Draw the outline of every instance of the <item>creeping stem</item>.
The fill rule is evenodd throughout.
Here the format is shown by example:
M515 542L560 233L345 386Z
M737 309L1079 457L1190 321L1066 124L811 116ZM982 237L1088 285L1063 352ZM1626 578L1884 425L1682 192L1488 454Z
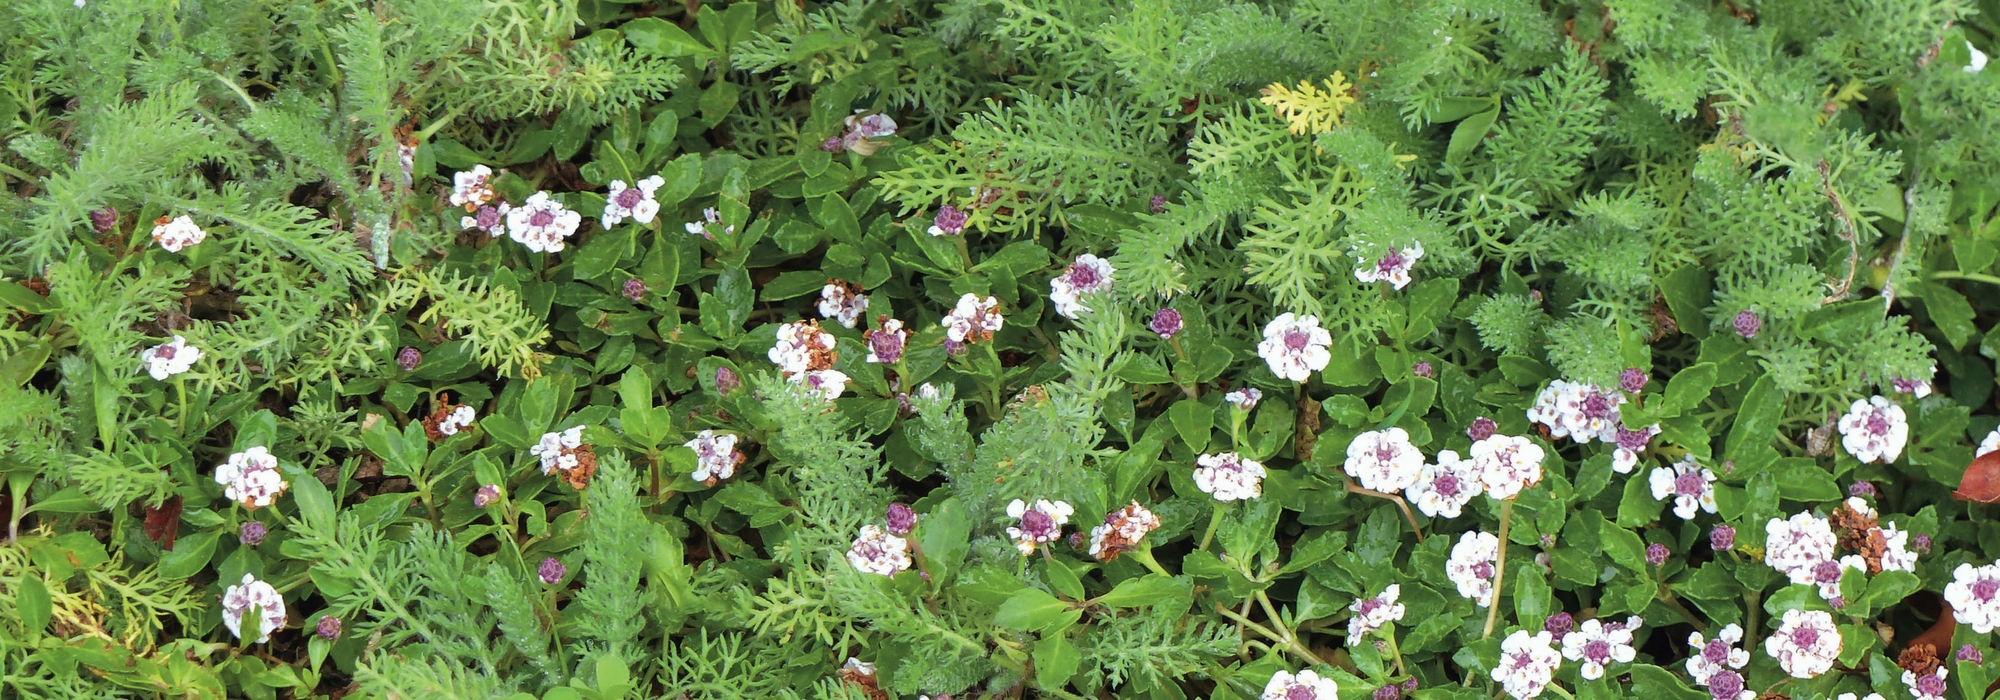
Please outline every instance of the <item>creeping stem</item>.
M1497 556L1494 568L1493 586L1489 601L1489 611L1481 639L1490 638L1496 625L1504 575L1504 571L1511 523L1511 517L1515 501L1512 497L1503 501Z

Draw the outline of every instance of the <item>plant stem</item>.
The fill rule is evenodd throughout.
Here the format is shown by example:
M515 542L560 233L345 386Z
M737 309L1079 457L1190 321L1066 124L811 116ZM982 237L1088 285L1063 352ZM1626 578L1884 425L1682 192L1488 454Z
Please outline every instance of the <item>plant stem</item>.
M1326 663L1319 659L1309 650L1287 635L1281 635L1219 604L1215 607L1219 613L1235 621L1240 625L1255 631L1277 643L1303 660L1315 665L1320 665Z
M1156 560L1151 553L1151 543L1147 542L1141 547L1131 550L1133 557L1150 570L1160 575L1171 578L1172 574L1168 573Z
M1504 572L1513 507L1515 502L1513 498L1504 500L1498 541L1498 548L1494 570L1493 587L1488 607L1489 611L1481 639L1490 638L1496 626L1499 604L1503 588Z
M1360 487L1354 483L1350 478L1343 476L1343 480L1348 492L1389 500L1397 505L1405 516L1420 544L1424 541L1424 535L1406 501L1399 495L1380 492ZM1503 519L1503 534L1505 525ZM1502 546L1504 552L1504 542Z
M1198 547L1199 550L1206 550L1223 519L1225 504L1218 501L1214 505L1210 522Z

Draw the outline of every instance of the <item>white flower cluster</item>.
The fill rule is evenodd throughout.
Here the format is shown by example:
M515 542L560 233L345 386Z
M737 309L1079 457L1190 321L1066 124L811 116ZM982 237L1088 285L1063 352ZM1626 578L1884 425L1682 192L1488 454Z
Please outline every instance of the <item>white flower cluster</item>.
M788 381L793 384L804 386L813 394L825 401L833 401L843 394L850 379L845 373L835 370L827 369L825 370L813 370L791 375Z
M1333 679L1320 677L1315 671L1309 669L1301 671L1295 675L1287 671L1276 671L1268 682L1259 700L1336 700L1338 696L1338 688Z
M1391 248L1379 259L1371 261L1364 258L1359 258L1360 267L1355 268L1355 276L1363 283L1382 281L1389 282L1394 289L1401 290L1411 282L1410 273L1418 259L1424 255L1422 244L1413 242L1408 248Z
M1075 319L1079 313L1088 309L1079 299L1084 295L1111 289L1114 271L1110 263L1094 255L1086 253L1077 257L1064 273L1052 279L1049 300L1058 314L1070 319Z
M575 234L581 222L581 215L566 208L551 197L550 193L543 191L530 196L522 206L511 209L506 214L507 230L511 238L533 252L550 253L565 250L565 240Z
M861 527L859 537L854 540L847 554L848 560L856 569L866 573L888 576L907 570L912 566L908 542L904 537L894 535L873 523Z
M1258 498L1261 493L1261 482L1267 472L1259 462L1232 452L1217 454L1205 454L1197 457L1197 468L1193 473L1193 480L1200 490L1213 496L1217 501L1226 502Z
M1424 457L1411 441L1408 432L1398 426L1385 430L1364 432L1354 438L1347 447L1344 468L1347 475L1358 480L1362 488L1385 493L1399 492L1414 485L1423 473Z
M269 583L257 580L253 574L245 573L240 584L228 586L223 596L221 613L224 626L238 639L244 639L243 619L254 606L258 612L256 643L267 643L270 639L270 633L282 627L287 619L287 611L282 597Z
M1584 621L1573 633L1565 635L1562 642L1564 657L1581 663L1580 674L1584 679L1595 680L1603 678L1607 666L1613 663L1631 663L1637 656L1633 646L1634 632L1644 621L1636 616L1623 621L1606 624L1597 619Z
M690 478L710 486L734 476L736 467L745 460L745 456L737 450L738 436L730 434L718 434L709 429L704 429L684 445L697 454L697 465Z
M166 251L177 253L186 248L203 242L206 238L206 232L192 221L189 216L184 215L174 218L160 217L151 233L152 239Z
M1921 676L1909 670L1904 670L1902 677L1912 696L1916 700L1943 700L1944 694L1947 688L1946 681L1948 670L1941 665L1928 673Z
M472 170L453 173L454 186L448 200L452 206L463 207L469 211L492 200L496 196L490 182L493 174L492 168L483 164L477 164Z
M1526 630L1516 630L1502 642L1500 659L1491 672L1492 679L1500 683L1504 691L1517 700L1525 700L1538 697L1552 680L1561 662L1561 656L1553 647L1553 634L1544 630L1531 635Z
M1470 455L1487 496L1499 501L1515 497L1523 490L1539 483L1543 475L1542 465L1546 455L1541 447L1525 437L1494 434L1473 444L1470 449Z
M1419 479L1405 490L1405 497L1429 518L1456 518L1461 514L1463 506L1483 493L1484 488L1477 464L1471 460L1461 459L1454 450L1442 450L1437 453L1436 464L1425 464Z
M476 411L471 405L458 405L437 424L438 432L446 436L451 436L456 434L460 431L473 425L476 419Z
M263 446L253 446L242 452L232 454L224 464L217 466L214 477L215 481L225 487L224 496L230 500L240 503L248 509L271 506L289 486L279 471L277 459Z
M1876 462L1887 463L1896 460L1906 445L1909 431L1907 418L1902 408L1879 394L1868 399L1856 401L1837 424L1844 448L1858 460L1864 463Z
M1240 410L1247 411L1253 410L1261 400L1262 396L1261 390L1251 387L1229 391L1224 396L1224 400L1232 406ZM1995 443L2000 445L2000 430L1995 430Z
M714 239L709 226L722 224L719 211L715 208L704 208L702 219L684 224L684 230L691 235L699 235L710 240ZM733 234L734 226L730 225L724 227L725 235Z
M1124 507L1107 515L1103 523L1093 528L1090 534L1089 554L1102 561L1109 561L1116 558L1120 553L1134 547L1150 532L1158 528L1162 523L1157 516L1134 500Z
M1874 571L1914 571L1918 554L1909 549L1910 534L1893 524L1875 526L1876 512L1862 497L1849 497L1835 516L1851 511L1852 515L1841 527L1850 529L1849 536L1861 542L1881 542L1879 553L1867 551L1838 557L1836 551L1841 541L1834 531L1834 522L1809 513L1800 513L1783 520L1773 519L1767 523L1766 563L1786 576L1793 584L1815 584L1821 596L1838 607L1844 604L1839 591L1840 580L1846 570L1854 569L1863 577Z
M1780 626L1765 640L1765 648L1768 655L1777 660L1781 668L1792 677L1807 679L1816 677L1831 669L1841 650L1842 640L1830 612L1794 609L1784 612Z
M1447 577L1456 585L1458 592L1462 597L1473 600L1481 607L1488 607L1492 601L1499 545L1498 537L1490 533L1471 531L1463 533L1451 551L1446 567Z
M1288 311L1268 323L1263 330L1263 339L1258 346L1258 353L1267 363L1272 373L1280 378L1296 382L1306 382L1313 371L1323 370L1331 361L1330 346L1333 339L1328 331L1320 327L1317 316L1296 317Z
M1357 600L1348 607L1353 616L1349 618L1347 644L1351 646L1358 644L1367 636L1403 618L1405 613L1405 606L1399 602L1400 584L1390 584L1378 596Z
M797 321L781 325L776 332L777 342L767 353L767 358L787 377L810 371L830 369L835 358L836 338L824 331L814 321Z
M1016 547L1024 556L1033 554L1040 545L1057 541L1060 537L1061 528L1066 524L1074 511L1071 505L1063 501L1036 500L1031 506L1021 499L1014 499L1007 507L1007 515L1018 520L1018 525L1006 528L1006 535L1015 541Z
M1711 470L1698 466L1691 456L1685 456L1673 466L1654 468L1649 477L1652 493L1656 500L1674 499L1674 514L1685 520L1693 520L1698 509L1712 514L1717 512L1714 484L1718 478Z
M1567 437L1580 445L1596 441L1615 443L1619 425L1619 407L1627 399L1619 392L1586 383L1557 380L1553 381L1539 393L1527 416L1530 421L1546 427L1552 439Z
M1765 562L1774 569L1785 574L1793 584L1810 584L1816 581L1815 569L1822 562L1832 560L1837 542L1829 522L1808 512L1803 512L1782 520L1774 518L1766 524L1766 543Z
M163 381L170 377L186 372L203 356L199 348L188 346L182 336L175 334L170 342L141 351L141 359L145 362L147 371L155 380Z
M640 224L649 224L656 216L660 208L654 196L655 191L664 185L664 180L659 174L638 181L629 188L623 180L614 180L610 183L604 211L601 218L602 224L606 229L619 224L628 217Z
M567 472L579 466L579 459L576 453L582 446L581 437L584 426L575 426L563 431L545 433L536 445L529 447L530 454L539 458L540 464L543 474L552 475L559 471Z
M869 306L869 298L857 287L835 280L828 283L823 287L817 307L822 318L834 319L844 327L851 329L856 327L858 321Z
M1697 685L1707 686L1711 678L1722 671L1743 668L1751 661L1749 652L1738 647L1743 637L1742 627L1732 623L1723 627L1711 641L1698 632L1691 633L1688 639L1688 645L1693 654L1685 664L1687 672Z
M1961 563L1953 572L1954 581L1945 586L1944 597L1951 606L1957 621L1972 628L1978 634L1988 634L2000 627L2000 560L1990 564L1976 567L1968 563Z
M1003 327L1004 319L998 310L999 302L995 297L989 296L982 298L975 294L967 293L961 296L952 312L943 317L941 324L946 330L948 340L957 343L970 343L988 340Z

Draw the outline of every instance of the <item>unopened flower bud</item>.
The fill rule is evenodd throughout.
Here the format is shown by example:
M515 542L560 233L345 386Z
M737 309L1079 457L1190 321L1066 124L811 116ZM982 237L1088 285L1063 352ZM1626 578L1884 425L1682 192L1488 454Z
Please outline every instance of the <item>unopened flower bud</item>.
M1156 312L1150 323L1151 330L1163 339L1170 339L1181 332L1183 328L1183 319L1178 310L1170 308L1162 308Z
M398 354L396 360L398 365L405 371L412 371L418 367L422 360L422 354L415 348L406 346L401 349Z
M647 285L642 281L636 278L630 278L624 284L622 290L623 295L629 300L636 302L641 300L644 296L648 289Z
M474 498L474 505L478 508L484 508L488 507L500 499L501 495L501 490L498 485L490 484L486 484L481 486L476 492Z
M1983 654L1976 648L1972 644L1964 644L1957 650L1956 657L1958 661L1979 664L1983 664Z
M1427 378L1431 378L1435 375L1433 364L1427 361L1419 361L1412 366L1412 374L1418 377Z
M1871 482L1865 481L1856 481L1850 485L1849 490L1850 496L1856 497L1871 496L1877 495L1877 490Z
M1647 385L1649 378L1644 371L1635 367L1624 369L1620 376L1620 388L1627 393L1639 393Z
M1394 684L1389 684L1377 688L1373 693L1372 700L1399 700L1401 696L1401 692L1398 686Z
M1483 440L1494 435L1497 430L1497 424L1490 418L1482 416L1473 420L1467 431L1467 435L1475 441Z
M1150 200L1150 209L1152 213L1157 214L1164 212L1166 208L1167 198L1161 195L1154 195Z
M268 528L262 523L254 520L243 523L239 530L239 540L243 545L253 547L260 545L268 533Z
M342 624L339 619L330 615L323 615L316 624L315 633L320 637L330 642L338 639L342 630Z
M1668 558L1669 554L1669 550L1665 545L1658 543L1651 543L1646 550L1645 557L1648 564L1652 566L1660 566L1664 564Z
M1932 539L1929 535L1921 534L1917 534L1913 539L1913 543L1914 547L1918 553L1927 553L1931 550L1932 544Z
M886 515L887 528L890 533L899 536L905 536L912 532L917 522L917 516L912 509L902 503L894 503L888 507Z
M1404 693L1412 693L1420 687L1419 681L1416 677L1412 677L1403 682L1401 688Z
M714 374L714 382L718 393L727 394L741 386L741 378L736 372L728 367L718 367Z
M1569 612L1558 612L1544 619L1544 630L1550 633L1554 638L1558 643L1568 634L1574 630L1574 618Z
M1732 323L1735 332L1740 336L1746 339L1754 338L1761 327L1761 318L1753 312L1746 310L1736 315Z
M1726 525L1718 525L1711 531L1710 538L1711 547L1717 552L1727 551L1733 547L1736 534L1734 527Z
M545 559L541 564L538 570L538 576L545 585L555 585L561 582L567 572L566 566L556 558L551 557Z
M105 207L89 212L89 219L94 230L99 233L108 233L115 229L119 220L119 215L117 209L110 207Z

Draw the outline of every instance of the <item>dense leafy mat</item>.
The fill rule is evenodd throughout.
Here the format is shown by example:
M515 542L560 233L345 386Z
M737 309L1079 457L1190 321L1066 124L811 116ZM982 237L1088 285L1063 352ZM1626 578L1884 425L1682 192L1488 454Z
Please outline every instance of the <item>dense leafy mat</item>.
M0 696L80 698L1106 698L1740 700L1984 700L2000 676L1991 636L2000 614L2000 457L1994 396L2000 280L2000 76L1984 73L2000 3L1965 0L849 0L837 2L554 0L14 0L0 9L0 403Z

